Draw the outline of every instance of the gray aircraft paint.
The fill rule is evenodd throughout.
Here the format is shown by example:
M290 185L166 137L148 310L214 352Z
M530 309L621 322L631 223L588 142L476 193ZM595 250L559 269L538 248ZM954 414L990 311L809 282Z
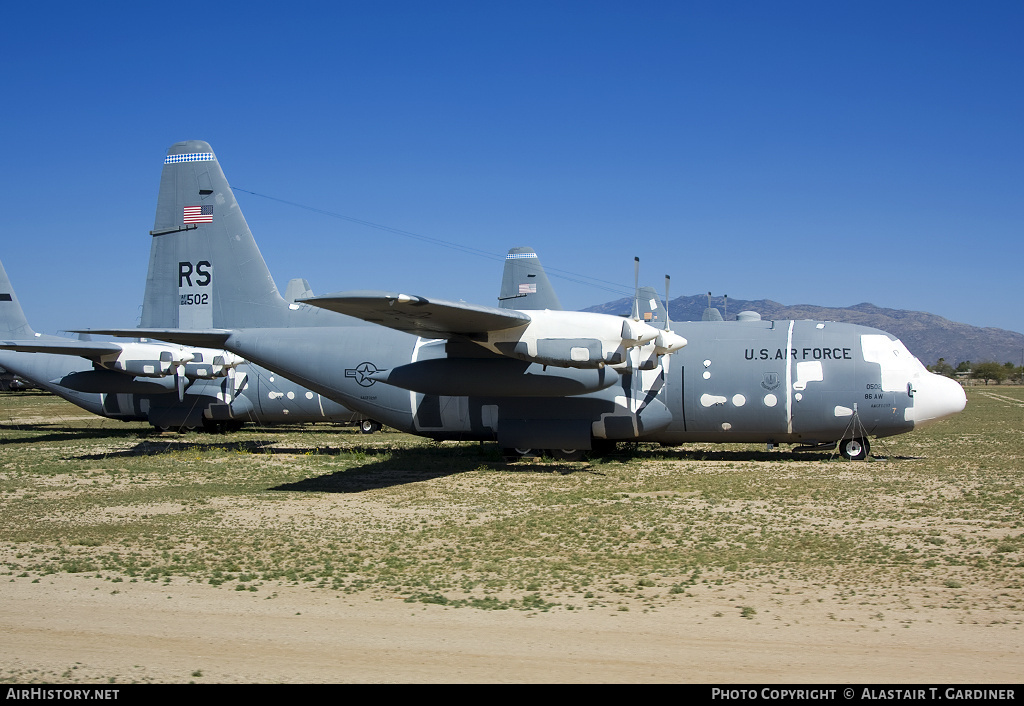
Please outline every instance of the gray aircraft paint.
M510 250L506 257L498 306L502 308L521 310L558 310L562 308L535 251L528 247L518 247Z
M312 390L398 429L442 439L496 439L503 447L588 448L597 440L756 442L812 444L903 433L921 423L960 411L966 399L957 383L929 374L895 337L873 328L827 322L758 320L679 322L668 327L690 343L676 352L652 358L653 370L641 370L639 359L611 379L594 377L594 369L609 370L590 358L584 338L561 349L555 337L538 339L569 362L567 368L540 364L510 365L514 358L538 355L512 344L488 350L477 344L493 338L492 325L515 326L518 307L504 299L498 309L385 293L343 293L291 303L281 298L209 144L197 141L173 145L164 166L143 321L149 334L186 344L223 346ZM182 322L183 292L182 271L211 273L202 284L213 330L170 331L152 323L170 316ZM207 222L186 223L187 207L210 203ZM383 326L370 326L335 311L353 312ZM563 390L569 384L582 391L572 396ZM537 295L551 294L549 286L538 287Z
M137 376L95 367L82 357L94 356L106 346L116 350L117 345L94 341L73 341L66 338L35 333L29 325L5 270L0 262L0 345L11 347L20 346L22 350L0 349L0 364L10 371L94 414L125 421L146 421L159 428L196 428L222 422L254 421L262 424L317 421L349 422L364 418L336 402L320 396L268 371L247 363L240 364L235 373L236 379L193 379L185 390L184 398L179 400L174 378ZM36 348L40 352L25 352L26 347Z

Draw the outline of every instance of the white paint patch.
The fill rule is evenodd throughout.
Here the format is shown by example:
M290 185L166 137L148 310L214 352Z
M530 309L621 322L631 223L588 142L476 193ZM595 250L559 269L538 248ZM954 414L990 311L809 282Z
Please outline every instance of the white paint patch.
M712 374L708 371L704 371L702 376L704 380L710 379L711 375Z
M703 361L704 368L705 367L709 367L711 364L711 360L707 359Z
M289 415L289 410L287 409L283 409L283 414L287 415L288 413Z
M777 406L778 401L777 397L773 394L767 394L764 398L764 405L770 408Z
M731 423L725 422L721 423L721 427L723 431L727 431L731 430L732 426Z
M817 329L823 329L825 326L825 324L823 323L819 323L815 325Z
M865 361L879 364L882 390L889 392L896 392L905 390L907 384L912 377L925 371L923 365L909 352L900 340L890 340L887 336L879 334L861 335L862 351Z
M845 406L837 405L834 410L834 415L837 417L849 417L853 415L853 410Z
M309 400L313 399L313 393L309 391L308 390L305 394L306 399L310 399Z
M294 400L295 398L295 394L293 391L289 391L286 396L290 400Z
M742 407L746 402L746 398L741 394L737 394L733 396L732 401L733 404L738 407Z
M717 405L724 405L728 399L724 396L712 395L706 393L701 396L700 401L701 405L705 407L709 407Z
M589 349L581 347L572 347L570 350L570 357L572 361L581 362L589 361L590 357L590 353Z
M793 390L805 390L808 382L823 381L823 369L820 361L804 361L797 363L796 367L797 375L797 379L793 386Z
M802 400L802 395L801 393L797 393L794 395L794 399L798 402Z

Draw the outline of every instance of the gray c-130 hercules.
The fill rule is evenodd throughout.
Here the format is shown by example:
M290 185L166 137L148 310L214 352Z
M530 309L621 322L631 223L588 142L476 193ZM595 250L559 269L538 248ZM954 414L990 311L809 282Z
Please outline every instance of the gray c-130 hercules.
M709 321L693 322L645 321L640 311L657 308L653 300L627 317L557 310L550 304L507 299L496 308L390 292L347 292L288 302L280 296L211 147L203 141L173 144L164 162L141 330L105 331L116 335L147 336L184 344L224 348L389 426L434 439L495 440L507 450L550 450L557 457L576 458L583 451L635 440L674 445L690 442L752 442L838 448L846 458L865 458L869 438L900 434L962 410L967 399L959 383L928 372L897 338L875 328L824 321ZM178 329L155 328L147 321L177 320ZM550 294L547 282L534 293L526 282L522 293Z
M144 421L161 430L192 430L223 431L236 428L248 421L264 424L314 422L358 422L365 433L379 428L379 424L274 374L225 351L181 346L144 340L120 343L89 340L75 340L36 333L29 325L2 263L0 263L0 362L10 371L94 414L123 421Z

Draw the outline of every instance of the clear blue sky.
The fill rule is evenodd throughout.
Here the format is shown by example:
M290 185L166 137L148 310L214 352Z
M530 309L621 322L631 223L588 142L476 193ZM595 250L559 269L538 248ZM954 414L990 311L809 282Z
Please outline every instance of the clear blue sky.
M672 274L673 296L711 291L731 297L842 306L860 303L931 312L965 323L1024 331L1021 267L1024 257L1024 2L448 2L327 2L323 3L16 3L5 8L0 45L4 129L2 259L36 331L137 324L160 171L167 146L186 138L209 141L233 186L488 253L488 258L242 193L237 196L280 289L290 277L307 277L316 293L379 288L492 305L496 299L504 252L521 244L536 248L547 267L575 274L553 280L566 308L581 308L629 294L634 256L641 257L642 281L661 288L664 274ZM579 275L614 284L586 286Z

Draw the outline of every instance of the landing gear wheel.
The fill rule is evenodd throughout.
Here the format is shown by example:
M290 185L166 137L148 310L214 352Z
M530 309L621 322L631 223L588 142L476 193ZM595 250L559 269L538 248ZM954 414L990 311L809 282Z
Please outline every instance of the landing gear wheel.
M535 457L536 454L533 448L513 448L507 447L502 449L502 456L507 461L515 461Z
M554 459L562 461L583 461L587 452L583 449L552 449L548 451Z
M362 434L372 434L381 429L382 425L376 421L370 420L363 420L359 422L359 432Z
M848 460L864 460L868 455L870 447L867 438L857 438L855 439L845 439L840 441L839 446L839 450L841 455Z

